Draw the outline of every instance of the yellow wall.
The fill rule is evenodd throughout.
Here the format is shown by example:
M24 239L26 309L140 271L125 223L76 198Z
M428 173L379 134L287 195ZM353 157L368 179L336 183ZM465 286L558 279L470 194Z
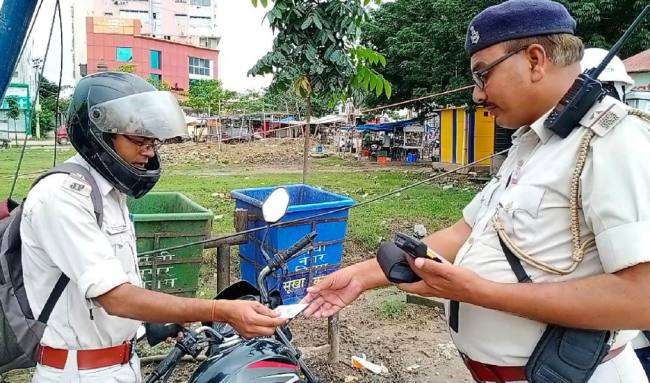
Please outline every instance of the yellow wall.
M453 113L454 109L441 110L441 163L454 163L464 165L470 162L469 143L468 139L473 139L473 149L474 147L473 159L478 160L494 153L494 142L495 126L494 117L490 115L485 115L486 110L480 107L476 109L474 119L475 123L474 128L474 135L470 138L467 114L466 109L462 108L457 108L456 148L456 155L455 162L453 160ZM491 161L487 160L480 163L480 165L489 166Z
M453 112L450 108L446 110L441 111L441 162L446 163L450 163L452 162L453 128Z
M456 132L457 136L456 143L456 163L462 165L466 164L468 160L467 141L467 136L466 111L463 107L456 110L457 118L457 127Z
M477 108L475 116L475 134L474 141L475 139L474 159L477 160L484 158L494 153L495 124L494 117L488 114L484 108ZM479 164L489 166L491 162L490 159L482 162Z

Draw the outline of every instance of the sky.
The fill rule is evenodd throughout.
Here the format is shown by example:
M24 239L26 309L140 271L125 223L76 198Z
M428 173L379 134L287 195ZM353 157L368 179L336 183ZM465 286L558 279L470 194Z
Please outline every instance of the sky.
M271 76L261 77L248 77L247 72L272 46L273 34L264 16L269 8L265 9L260 6L254 8L249 0L217 0L217 18L218 32L221 37L218 70L218 76L227 89L243 92L249 90L258 90L268 86L271 80ZM32 57L44 57L55 0L44 0L31 37L33 44ZM74 86L71 49L72 40L70 0L60 0L62 5L63 33L63 50L64 56L62 85ZM45 77L54 82L58 81L60 62L60 34L57 21L55 25L47 61L45 67Z
M258 89L270 85L271 77L249 77L245 74L262 56L272 48L273 34L264 16L270 7L266 9L258 5L255 9L249 0L217 0L217 21L222 38L220 45L220 78L226 89L236 90L241 92L250 89Z

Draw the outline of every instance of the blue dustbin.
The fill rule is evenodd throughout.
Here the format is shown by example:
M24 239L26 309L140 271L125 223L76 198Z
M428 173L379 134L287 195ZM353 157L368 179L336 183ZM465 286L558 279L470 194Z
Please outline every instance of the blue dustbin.
M278 271L274 276L267 279L269 289L278 289L285 304L297 303L305 296L307 287L316 283L318 279L338 269L341 263L343 252L343 243L346 236L348 209L345 209L287 226L269 228L267 243L269 253L288 248L305 235L313 230L317 232L313 250L288 262L286 273ZM290 199L287 213L280 222L287 222L352 206L355 202L350 198L307 185L299 184L286 186ZM267 263L259 249L266 230L262 230L249 235L250 241L240 246L240 266L241 278L254 285L257 285L257 275ZM262 218L261 208L264 201L276 187L233 190L230 195L236 202L236 208L248 210L248 217L259 217L254 219L249 218L246 229L250 229L266 225Z
M418 157L417 153L414 153L412 152L407 154L407 163L412 164L417 162Z

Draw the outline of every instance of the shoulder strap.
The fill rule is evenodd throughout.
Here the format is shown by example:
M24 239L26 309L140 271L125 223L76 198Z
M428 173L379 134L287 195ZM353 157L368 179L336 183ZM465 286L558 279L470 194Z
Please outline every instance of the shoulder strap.
M74 163L67 162L56 166L45 173L36 178L31 187L33 187L40 181L50 175L62 173L67 174L79 174L91 187L91 198L97 222L100 227L102 227L103 215L103 203L101 193L94 178L89 171L84 166Z
M47 176L60 173L69 174L79 174L91 187L91 199L98 226L102 228L103 212L103 203L101 193L94 178L86 168L79 164L66 162L61 164L41 175L33 182L32 187ZM47 323L54 307L65 289L69 281L69 277L62 273L58 279L37 320L42 323Z
M529 283L533 281L526 272L519 258L514 255L508 246L507 247L501 238L497 233L501 247L511 268L517 278L519 283ZM450 304L449 327L457 333L458 332L459 310L459 302L451 300Z
M512 270L517 278L519 283L528 283L532 282L531 278L526 272L519 258L515 256L508 246L505 245L505 244L499 235L497 235L502 249L509 264Z

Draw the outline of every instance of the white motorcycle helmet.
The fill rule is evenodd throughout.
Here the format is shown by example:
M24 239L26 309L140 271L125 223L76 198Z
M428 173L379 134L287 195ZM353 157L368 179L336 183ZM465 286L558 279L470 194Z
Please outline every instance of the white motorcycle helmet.
M634 87L634 80L628 75L623 62L618 56L614 56L610 62L597 78L606 86L608 83L614 86L619 100L624 101L624 97L625 93ZM580 61L582 73L588 69L595 68L603 61L609 51L599 48L588 48L585 49L583 59Z

